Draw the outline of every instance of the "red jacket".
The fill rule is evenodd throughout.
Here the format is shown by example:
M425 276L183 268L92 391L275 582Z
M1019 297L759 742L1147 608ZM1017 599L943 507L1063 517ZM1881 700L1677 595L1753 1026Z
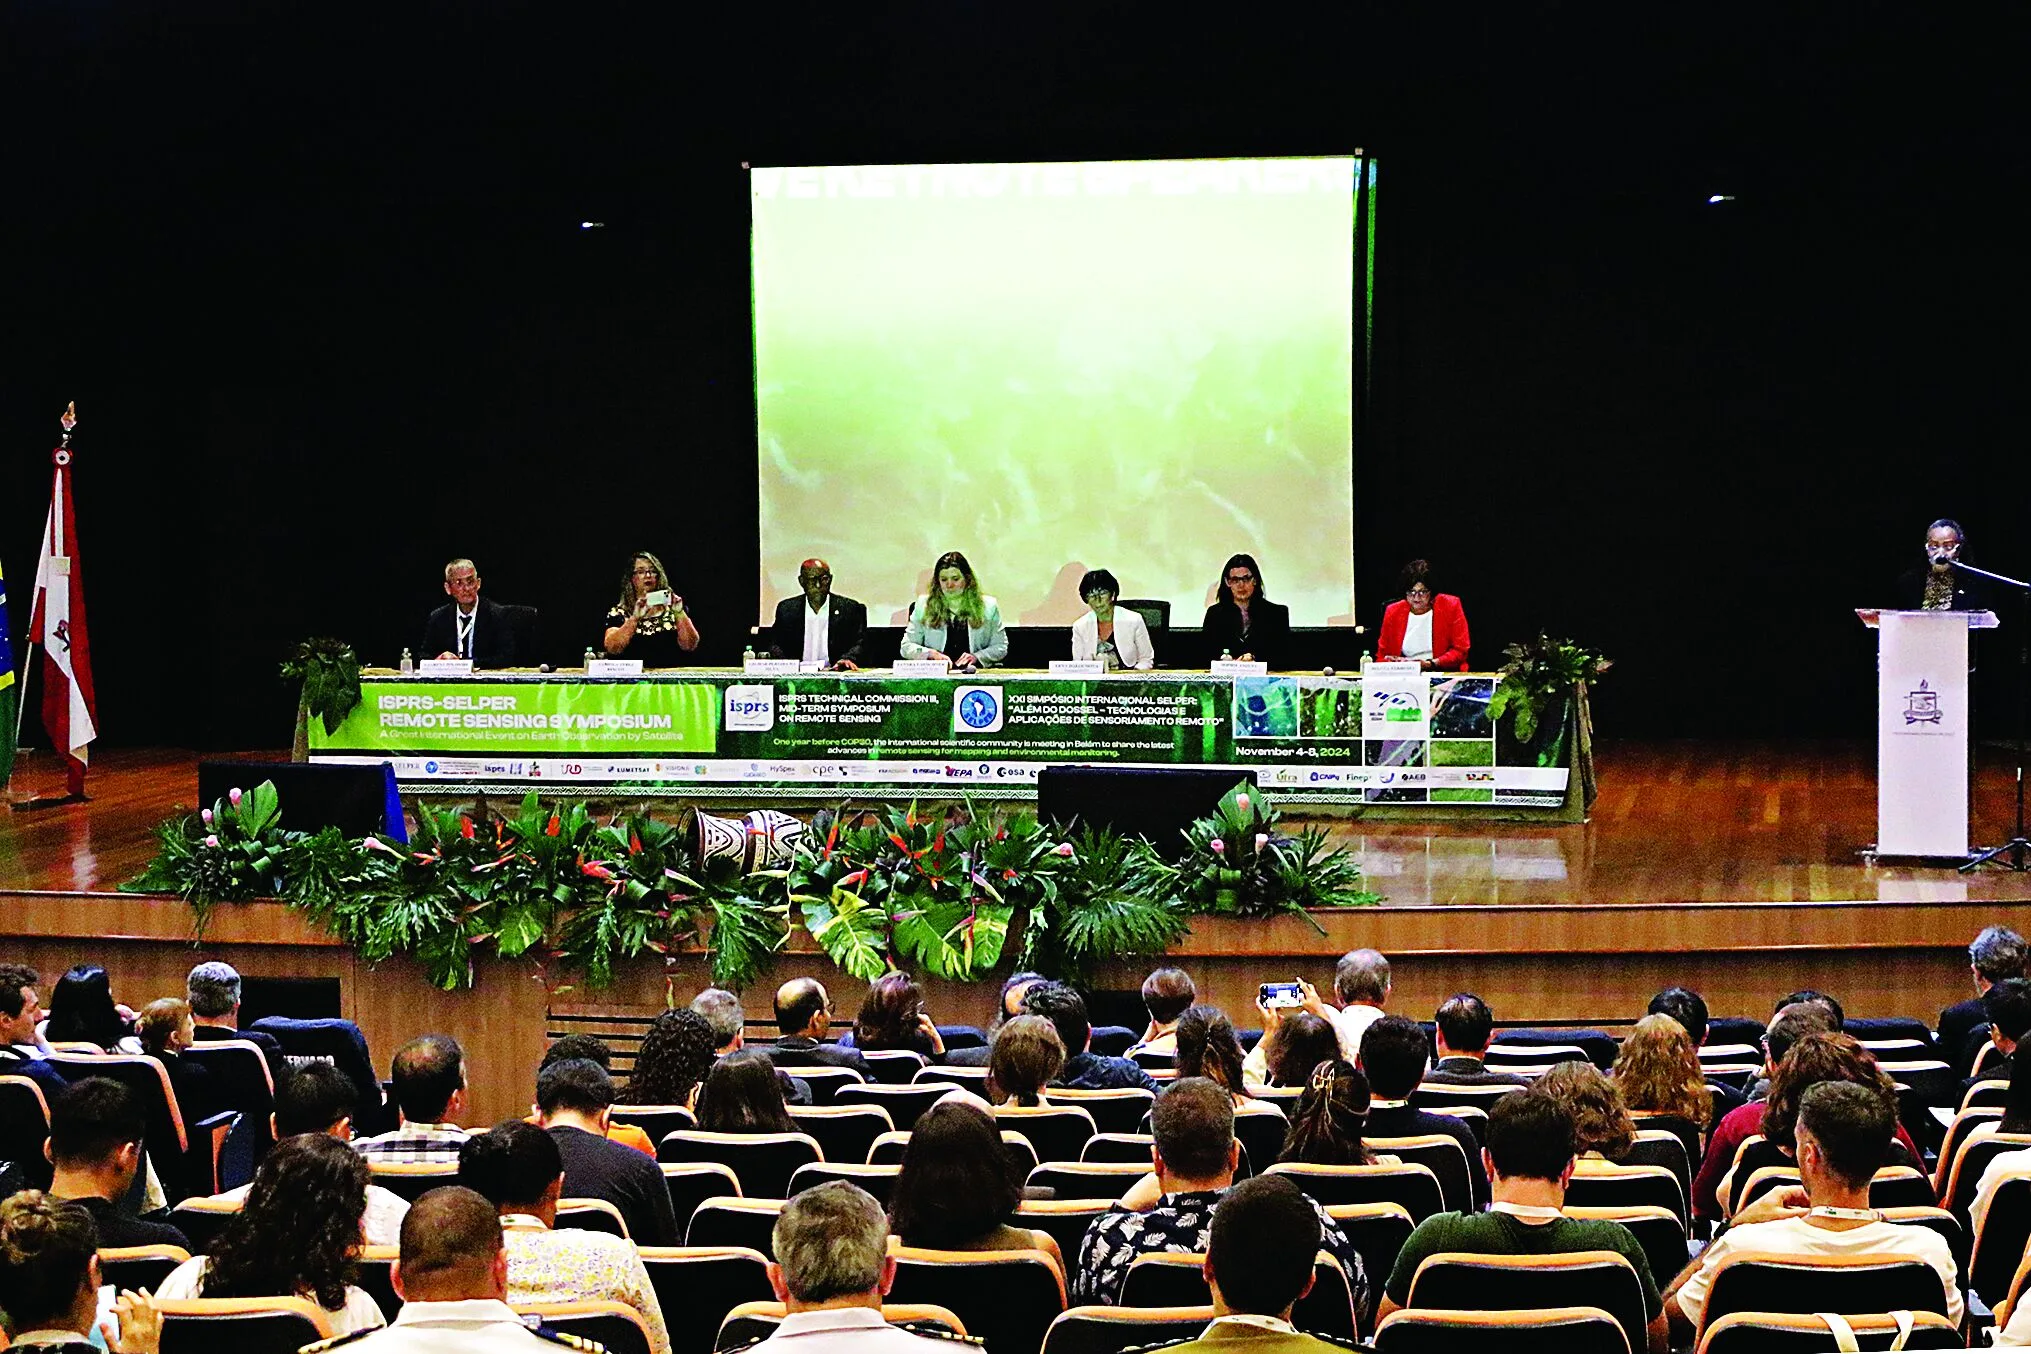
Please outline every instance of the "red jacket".
M1458 597L1448 594L1436 594L1433 599L1432 611L1433 623L1432 635L1433 661L1437 670L1469 671L1470 635L1462 606ZM1377 650L1377 660L1384 661L1400 659L1409 612L1408 601L1399 600L1386 607Z

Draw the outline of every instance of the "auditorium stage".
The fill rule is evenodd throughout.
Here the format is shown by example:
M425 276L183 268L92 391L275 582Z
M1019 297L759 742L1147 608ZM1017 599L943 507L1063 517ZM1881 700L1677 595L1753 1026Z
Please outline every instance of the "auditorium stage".
M1296 973L1324 985L1339 951L1368 944L1392 956L1398 1008L1425 1018L1452 991L1479 991L1503 1021L1627 1025L1657 988L1681 981L1704 992L1716 1013L1766 1016L1775 995L1806 984L1835 992L1854 1014L1932 1016L1967 991L1965 943L1991 920L2031 933L2031 879L1990 867L1974 873L1869 862L1857 854L1874 835L1873 750L1866 745L1684 742L1606 743L1599 746L1601 796L1587 824L1381 823L1317 814L1360 859L1382 907L1316 912L1324 937L1297 918L1247 921L1201 918L1173 954L1197 978L1203 996L1250 1022L1255 983ZM529 1049L587 1019L631 1021L704 985L701 956L632 965L603 993L563 987L564 976L497 962L482 967L472 991L439 993L399 959L372 970L290 910L271 902L221 907L201 948L190 946L188 912L179 900L112 893L150 858L152 826L195 795L195 754L163 750L109 752L94 760L91 804L0 814L0 958L29 961L50 976L82 958L105 963L125 1000L175 992L196 957L223 957L254 973L340 978L345 1012L365 1027L379 1057L422 1028L443 1029L468 1043L482 1067L476 1113L505 1116L527 1102ZM1977 842L2008 836L2012 772L1985 765L1977 790ZM774 973L824 975L846 1020L860 994L799 932ZM926 985L940 1019L983 1022L992 1014L992 986ZM47 753L24 756L12 786L16 797L61 790L61 771ZM1133 991L1147 964L1128 960L1102 970L1097 987ZM747 995L751 1014L767 1015L765 991Z

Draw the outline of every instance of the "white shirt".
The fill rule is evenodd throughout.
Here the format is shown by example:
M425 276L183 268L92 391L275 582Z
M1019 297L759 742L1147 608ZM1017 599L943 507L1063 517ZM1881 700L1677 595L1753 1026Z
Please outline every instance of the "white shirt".
M374 1298L356 1286L348 1285L345 1290L345 1302L341 1309L327 1312L337 1334L348 1334L377 1329L387 1323ZM169 1300L202 1299L206 1271L210 1263L210 1256L197 1255L177 1266L162 1282L155 1292L156 1297Z
M2031 1173L2031 1148L1999 1154L1990 1160L1978 1182L1976 1196L1971 1207L1971 1217L1976 1235L1978 1235L1997 1190L2006 1179ZM1992 1135L1979 1130L1970 1139ZM2031 1301L2022 1305L2031 1308Z
M1367 1028L1388 1013L1383 1008L1363 1003L1351 1003L1334 1013L1332 1020L1344 1061L1356 1063L1362 1038Z
M1876 1221L1841 1232L1813 1225L1803 1216L1735 1227L1711 1243L1702 1254L1700 1266L1678 1291L1678 1304L1689 1321L1698 1323L1714 1270L1721 1260L1733 1254L1760 1252L1790 1255L1832 1257L1885 1254L1917 1258L1932 1266L1942 1278L1947 1317L1958 1326L1964 1314L1955 1261L1944 1237L1924 1227Z
M469 612L455 609L455 639L454 652L458 658L470 659L473 655L473 636L476 629L477 607L476 602L473 611Z
M435 1302L408 1301L389 1327L345 1346L348 1354L365 1349L377 1354L536 1354L557 1354L565 1346L535 1334L526 1321L504 1302L488 1299Z
M773 1335L752 1348L782 1354L941 1354L951 1348L951 1342L918 1335L887 1324L877 1310L861 1307L793 1313L785 1316Z
M1432 639L1434 612L1428 610L1421 615L1414 612L1407 614L1401 656L1405 660L1427 660L1433 658Z
M364 1229L367 1245L399 1247L401 1226L410 1204L400 1196L381 1186L370 1184L367 1190ZM243 1208L251 1188L250 1183L211 1197L205 1202L230 1203Z
M829 635L830 595L828 594L825 603L815 611L811 609L807 600L804 606L804 640L801 658L803 662L829 665Z

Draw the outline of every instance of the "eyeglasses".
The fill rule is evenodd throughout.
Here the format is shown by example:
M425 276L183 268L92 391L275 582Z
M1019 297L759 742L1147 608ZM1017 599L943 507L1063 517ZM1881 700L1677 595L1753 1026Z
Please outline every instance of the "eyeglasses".
M660 572L653 568L639 568L633 571L633 576L637 577L660 578Z
M456 588L475 586L479 583L478 576L455 576L446 580L449 586Z
M1406 594L1407 597L1421 598L1430 597L1432 594L1430 589L1422 585L1416 585L1409 589Z
M1255 581L1253 574L1242 573L1238 574L1231 574L1226 577L1226 581L1229 586L1251 583Z

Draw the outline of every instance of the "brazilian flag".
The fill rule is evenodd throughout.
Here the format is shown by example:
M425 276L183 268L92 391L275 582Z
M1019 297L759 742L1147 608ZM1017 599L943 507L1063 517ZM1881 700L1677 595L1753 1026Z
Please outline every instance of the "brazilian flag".
M4 788L8 781L14 756L17 725L16 709L19 692L12 655L4 572L0 570L0 788Z

